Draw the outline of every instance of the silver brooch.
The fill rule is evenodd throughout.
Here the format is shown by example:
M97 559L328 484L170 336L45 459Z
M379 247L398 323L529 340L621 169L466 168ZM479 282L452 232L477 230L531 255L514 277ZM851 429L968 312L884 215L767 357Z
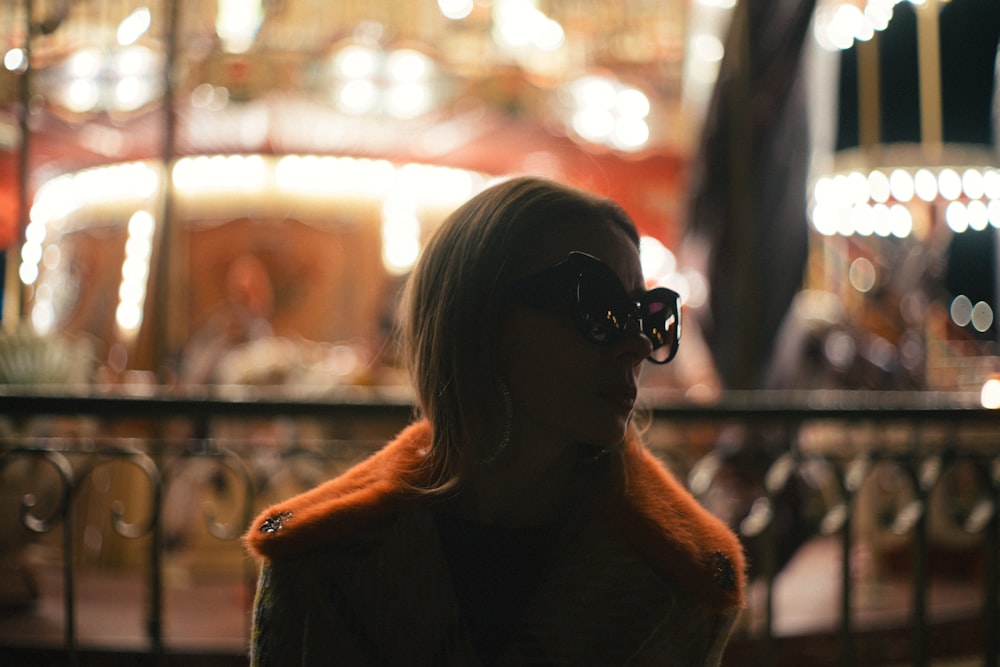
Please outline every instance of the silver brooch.
M292 517L292 513L287 511L278 513L264 520L260 527L260 532L266 534L271 534L279 532L284 528L284 524L286 520Z
M716 551L711 554L712 562L714 569L714 578L716 582L723 590L730 591L734 589L736 585L736 577L734 568L730 559L727 555L720 551Z

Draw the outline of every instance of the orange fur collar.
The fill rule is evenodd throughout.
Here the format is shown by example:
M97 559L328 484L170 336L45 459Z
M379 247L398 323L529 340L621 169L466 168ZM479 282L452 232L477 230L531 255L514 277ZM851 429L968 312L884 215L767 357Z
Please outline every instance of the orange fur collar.
M624 459L625 492L612 512L612 527L644 554L651 565L681 588L718 608L742 607L745 581L745 565L741 544L725 524L705 510L638 440L629 440ZM340 476L266 510L252 522L244 539L249 552L260 559L281 559L336 542L409 506L420 507L419 495L411 490L420 485L421 464L430 445L431 429L425 420L412 424L384 448Z

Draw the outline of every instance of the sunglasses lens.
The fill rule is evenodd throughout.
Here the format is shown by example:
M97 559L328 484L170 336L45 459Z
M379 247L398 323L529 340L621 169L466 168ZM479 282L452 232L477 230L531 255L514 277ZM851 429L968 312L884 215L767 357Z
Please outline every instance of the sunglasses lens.
M676 307L676 300L665 290L656 289L650 292L644 307L642 321L644 333L652 343L654 349L649 359L658 363L665 363L671 359L676 351L679 338L679 319Z
M615 286L597 276L585 273L579 276L576 288L578 319L582 329L587 336L598 343L612 343L620 336L626 325L626 310L620 306L624 296L619 294Z

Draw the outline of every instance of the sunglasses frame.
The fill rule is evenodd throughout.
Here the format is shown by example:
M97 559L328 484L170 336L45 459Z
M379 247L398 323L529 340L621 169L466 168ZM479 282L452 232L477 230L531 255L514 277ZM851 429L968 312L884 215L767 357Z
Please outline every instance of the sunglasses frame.
M570 315L583 335L594 343L604 345L613 344L625 334L631 322L652 342L654 351L670 345L666 359L658 359L651 355L646 360L660 365L668 363L675 357L679 347L681 332L681 305L678 293L666 287L659 287L646 291L637 299L630 296L613 270L596 257L579 251L573 251L561 262L515 281L513 288L514 295L525 304L545 310L552 310L553 298L565 313ZM590 276L610 287L614 297L610 317L605 320L610 337L606 339L595 338L593 324L581 302L581 280L586 276ZM642 313L653 303L663 304L668 311L662 322L673 315L675 334L670 342L656 344L663 337L647 326Z

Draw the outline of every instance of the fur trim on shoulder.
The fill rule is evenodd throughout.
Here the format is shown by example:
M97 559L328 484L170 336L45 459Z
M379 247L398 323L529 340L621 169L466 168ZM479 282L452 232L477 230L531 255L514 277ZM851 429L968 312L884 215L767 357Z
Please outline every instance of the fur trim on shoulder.
M700 504L635 437L629 439L623 459L624 492L613 505L610 523L664 578L710 605L724 610L744 605L745 562L741 544L728 527ZM425 465L431 442L431 426L424 420L408 426L389 444L342 475L264 511L251 524L243 540L249 552L257 558L272 559L289 557L347 538L410 505L422 496L416 491L428 471Z
M632 542L654 567L679 587L701 597L707 603L723 608L743 607L746 576L746 565L742 545L727 525L704 508L678 480L636 439L630 439L624 457L624 510L616 523L628 540Z
M430 447L431 431L428 422L422 421L410 425L385 447L339 476L313 489L270 507L253 521L244 537L244 542L249 552L256 557L271 559L295 555L348 536L386 517L415 496L411 482L418 481L422 464Z

